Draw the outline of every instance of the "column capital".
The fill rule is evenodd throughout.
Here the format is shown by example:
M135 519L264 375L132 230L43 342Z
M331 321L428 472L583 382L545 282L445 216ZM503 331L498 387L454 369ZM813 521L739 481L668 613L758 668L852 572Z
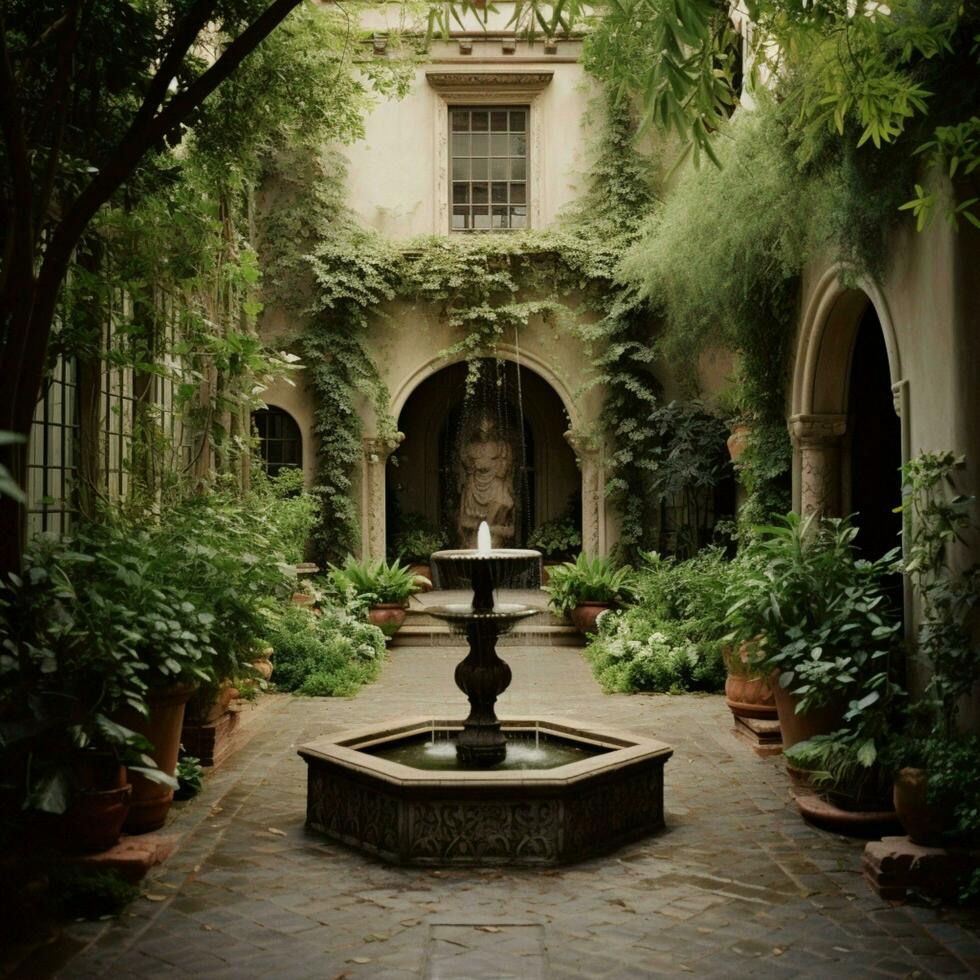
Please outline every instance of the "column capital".
M594 435L581 430L568 429L563 435L577 457L588 456L593 456L599 453L601 446L601 440Z
M845 434L847 421L847 415L831 414L799 414L791 417L788 422L788 427L791 437L802 445L836 444Z
M404 433L398 432L386 437L372 436L365 436L362 441L365 460L370 464L385 463L387 459L400 445L405 439Z

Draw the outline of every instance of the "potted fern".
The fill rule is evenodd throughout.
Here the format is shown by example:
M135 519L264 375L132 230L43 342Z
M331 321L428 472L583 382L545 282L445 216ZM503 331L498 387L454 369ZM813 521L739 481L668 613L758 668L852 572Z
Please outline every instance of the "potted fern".
M545 588L550 597L549 603L558 615L567 616L583 634L595 633L597 619L605 611L630 597L633 573L629 566L618 567L609 557L587 555L581 552L573 562L565 562L554 567L551 571L549 581Z
M382 630L386 637L391 638L404 623L407 613L407 599L420 589L419 578L412 569L396 560L389 563L385 558L370 558L359 560L349 556L342 567L331 566L330 580L339 593L360 601L367 609L367 620Z

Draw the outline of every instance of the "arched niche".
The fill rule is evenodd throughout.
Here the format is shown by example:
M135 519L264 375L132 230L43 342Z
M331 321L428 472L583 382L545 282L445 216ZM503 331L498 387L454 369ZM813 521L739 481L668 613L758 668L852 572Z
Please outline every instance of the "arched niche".
M482 365L483 376L478 392L468 399L466 392L466 364L455 362L422 380L404 403L398 417L398 429L405 439L389 459L386 474L387 527L394 536L400 515L420 514L428 524L445 529L450 546L472 546L458 535L457 522L461 488L457 454L462 428L476 426L479 416L489 413L496 421L500 417L514 447L516 520L516 539L506 544L523 545L537 525L566 513L570 504L580 513L580 477L573 452L565 436L570 423L561 399L540 375L511 361L486 359Z
M609 546L604 494L605 476L601 443L585 427L595 420L583 418L581 408L565 382L544 359L506 344L500 344L494 351L495 358L517 364L536 383L541 382L557 401L568 427L556 441L553 427L539 426L547 431L536 439L536 452L539 458L550 453L577 465L577 484L581 497L583 548L591 553L606 554ZM370 435L364 439L364 464L361 477L362 553L366 555L384 555L387 547L388 459L405 438L400 431L395 438L383 439ZM403 380L392 388L390 411L399 420L407 404L419 387L448 368L463 370L463 358L434 355L405 376ZM553 517L558 483L551 482L549 467L541 468L547 484L536 492L536 523L543 512ZM438 431L431 427L424 438L438 441ZM534 421L536 409L532 404L525 413ZM422 451L430 456L438 450L431 444ZM426 492L434 492L431 481Z
M304 457L302 432L295 418L286 410L274 405L269 405L251 412L251 421L259 440L259 451L263 459L266 471L273 477L286 468L296 468L302 470Z

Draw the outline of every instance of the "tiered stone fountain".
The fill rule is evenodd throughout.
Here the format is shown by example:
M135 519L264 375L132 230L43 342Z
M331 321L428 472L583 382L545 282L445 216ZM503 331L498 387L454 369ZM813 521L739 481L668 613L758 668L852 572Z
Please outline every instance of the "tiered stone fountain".
M455 681L471 703L466 720L412 718L316 741L298 750L308 765L307 827L397 863L433 865L553 864L594 855L663 827L663 767L673 750L663 743L562 718L497 719L494 703L511 683L510 667L496 655L496 638L539 609L513 604L495 604L494 591L521 577L541 554L527 549L492 549L486 524L481 527L477 549L436 552L431 559L467 576L473 587L473 602L428 609L468 639L469 653L456 667Z

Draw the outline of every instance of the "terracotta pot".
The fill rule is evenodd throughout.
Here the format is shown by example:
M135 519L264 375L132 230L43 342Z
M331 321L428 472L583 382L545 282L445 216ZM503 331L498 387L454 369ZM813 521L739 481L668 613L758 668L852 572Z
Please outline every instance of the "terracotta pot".
M117 843L130 809L133 786L126 784L115 789L103 790L84 790L77 793L65 815L65 843L70 850L80 853L93 853L107 850Z
M749 435L751 430L748 424L741 423L733 426L732 431L727 440L727 446L732 462L736 462L747 447Z
M225 714L232 699L235 695L235 689L231 684L227 683L216 690L212 691L207 702L203 700L204 695L191 698L184 715L184 723L197 726L212 724L216 722Z
M267 682L270 680L274 670L274 666L268 656L263 656L252 661L251 665L261 679Z
M292 596L292 602L297 605L302 606L306 606L313 605L315 601L314 597L304 592L295 592Z
M430 565L426 563L414 563L409 566L409 570L415 575L424 577L429 584L420 584L419 591L424 592L432 591L432 570Z
M774 670L767 681L774 696L784 749L806 740L818 734L828 734L840 728L843 720L843 705L829 705L801 714L796 714L797 698L781 687L778 680L779 672Z
M894 782L893 793L894 806L903 827L913 843L928 846L941 846L944 842L944 832L949 826L949 815L938 803L930 803L928 799L928 770L908 767L900 770Z
M769 720L773 720L778 716L773 693L766 680L760 677L729 674L725 686L726 702L734 717L739 717Z
M612 603L588 602L581 602L568 613L571 621L582 633L588 635L596 632L596 621L601 613L612 608Z
M73 767L73 776L76 786L70 805L61 819L62 835L66 848L77 853L92 853L107 850L117 843L130 806L132 788L126 780L126 770L113 756L93 753L81 753Z
M389 638L394 635L404 622L407 615L407 610L403 604L397 603L387 603L371 606L368 610L368 621L381 629L385 636Z
M118 719L120 723L145 736L153 746L151 755L161 771L171 776L175 773L179 752L181 731L186 705L194 690L194 685L183 684L148 693L149 717L145 717L130 709L119 713ZM157 829L164 824L173 798L173 789L163 784L152 781L137 773L130 775L133 791L131 807L123 828L129 833L142 833Z
M541 574L541 584L544 585L548 584L550 577L550 569L562 563L561 561L557 560L546 559L542 561Z
M749 645L743 642L738 649L738 661L747 667L741 670L732 670L732 661L735 656L731 647L724 647L723 652L723 660L729 672L725 686L726 702L734 717L752 718L766 720L774 720L777 716L774 696L767 680L748 670Z

